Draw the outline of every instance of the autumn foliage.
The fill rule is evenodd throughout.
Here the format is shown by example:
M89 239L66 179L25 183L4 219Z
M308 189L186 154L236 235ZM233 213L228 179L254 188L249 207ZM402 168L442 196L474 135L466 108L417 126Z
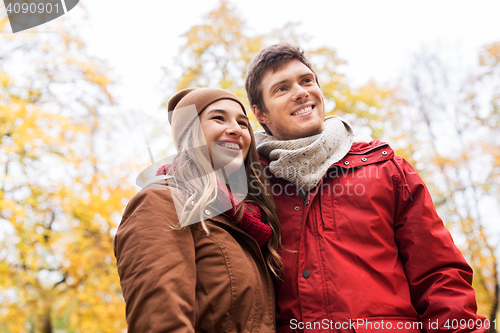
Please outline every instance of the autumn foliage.
M101 109L114 103L108 89L111 83L105 64L87 54L84 42L68 32L73 30L61 26L61 34L0 34L0 145L0 332L39 332L48 333L61 328L68 332L118 332L126 328L124 317L124 306L113 256L112 239L126 202L135 192L118 173L108 174L96 146L104 124ZM1 17L0 28L5 26L6 19Z
M107 148L110 125L106 116L116 104L112 94L112 74L104 62L88 54L84 41L75 33L79 27L63 25L59 34L0 34L0 333L48 332L121 332L126 329L125 308L118 280L112 246L112 239L125 205L135 192L121 166L109 164L114 152ZM387 141L416 167L429 186L439 212L463 253L475 271L474 284L481 314L493 319L497 315L499 290L497 249L491 235L489 205L498 207L500 174L500 46L499 42L484 46L478 56L478 70L462 75L435 52L416 54L411 70L399 82L383 86L373 81L354 88L342 70L346 63L331 46L305 50L318 73L328 112L349 119L358 133ZM246 101L244 81L248 64L260 49L275 42L303 43L311 37L298 34L293 23L263 35L250 34L243 19L232 3L222 0L217 7L203 18L202 24L193 26L181 37L184 41L176 60L176 68L166 68L165 102L176 91L187 87L210 86L229 89ZM0 31L5 30L6 18L0 17ZM253 119L254 129L259 124Z

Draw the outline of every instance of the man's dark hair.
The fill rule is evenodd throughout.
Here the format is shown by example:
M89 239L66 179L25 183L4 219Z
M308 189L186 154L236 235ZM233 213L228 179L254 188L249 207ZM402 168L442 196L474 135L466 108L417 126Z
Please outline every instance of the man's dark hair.
M263 98L262 85L262 78L270 69L274 72L281 69L283 67L289 62L295 59L299 60L313 72L317 84L319 85L318 77L310 62L306 59L304 51L298 47L287 44L276 44L265 48L260 51L251 62L249 68L245 82L245 87L251 109L254 104L263 112L268 112ZM271 133L266 125L261 123L261 125L269 135Z

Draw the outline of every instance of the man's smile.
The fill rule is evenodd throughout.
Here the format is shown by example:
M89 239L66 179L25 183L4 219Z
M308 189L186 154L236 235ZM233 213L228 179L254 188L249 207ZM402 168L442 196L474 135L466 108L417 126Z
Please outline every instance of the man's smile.
M315 107L315 105L309 105L296 111L291 114L293 116L298 116L305 115L303 116L310 114Z

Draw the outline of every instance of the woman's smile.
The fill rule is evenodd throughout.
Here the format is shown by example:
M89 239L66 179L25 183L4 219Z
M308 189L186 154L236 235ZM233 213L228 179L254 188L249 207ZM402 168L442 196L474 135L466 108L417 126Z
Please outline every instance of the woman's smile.
M226 99L215 102L208 106L200 115L200 122L208 148L211 160L215 169L224 168L229 172L237 170L241 167L248 153L251 142L251 136L249 130L249 121L239 104L231 100Z

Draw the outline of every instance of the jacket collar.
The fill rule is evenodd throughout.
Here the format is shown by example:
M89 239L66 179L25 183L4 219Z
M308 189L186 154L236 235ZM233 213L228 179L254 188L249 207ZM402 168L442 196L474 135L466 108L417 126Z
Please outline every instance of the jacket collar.
M378 140L374 140L368 143L362 142L353 143L350 150L345 157L331 166L340 166L346 168L350 168L370 164L379 162L384 160L388 160L394 157L394 152L390 146L386 143ZM270 162L269 159L259 154L259 159L262 165L268 167Z
M394 159L394 152L387 143L377 140L372 140L370 143L362 142L353 143L350 150L345 157L330 166L330 168L335 166L340 168L349 169L372 164L387 160ZM286 180L276 177L270 173L268 166L270 162L266 157L259 155L259 160L265 169L266 175L272 182L281 184L284 186L287 182ZM314 196L320 186L318 186L308 193L308 197ZM319 183L321 184L323 180Z
M336 163L331 166L337 166L348 169L367 165L393 159L394 157L394 152L390 146L386 143L378 140L374 140L369 143L362 142L356 143L352 145L351 149L346 156Z
M330 167L341 167L345 169L349 169L368 165L388 160L392 161L398 170L400 175L402 178L403 186L408 194L410 201L413 201L412 195L405 175L400 164L399 160L395 159L395 154L393 150L387 143L378 140L374 140L368 143L362 142L354 143L346 156L336 163L335 163ZM259 154L260 163L265 167L267 173L270 174L268 170L269 160ZM286 183L285 180L278 178L271 174L269 177L274 183ZM308 197L314 197L319 187L318 186L308 193Z

